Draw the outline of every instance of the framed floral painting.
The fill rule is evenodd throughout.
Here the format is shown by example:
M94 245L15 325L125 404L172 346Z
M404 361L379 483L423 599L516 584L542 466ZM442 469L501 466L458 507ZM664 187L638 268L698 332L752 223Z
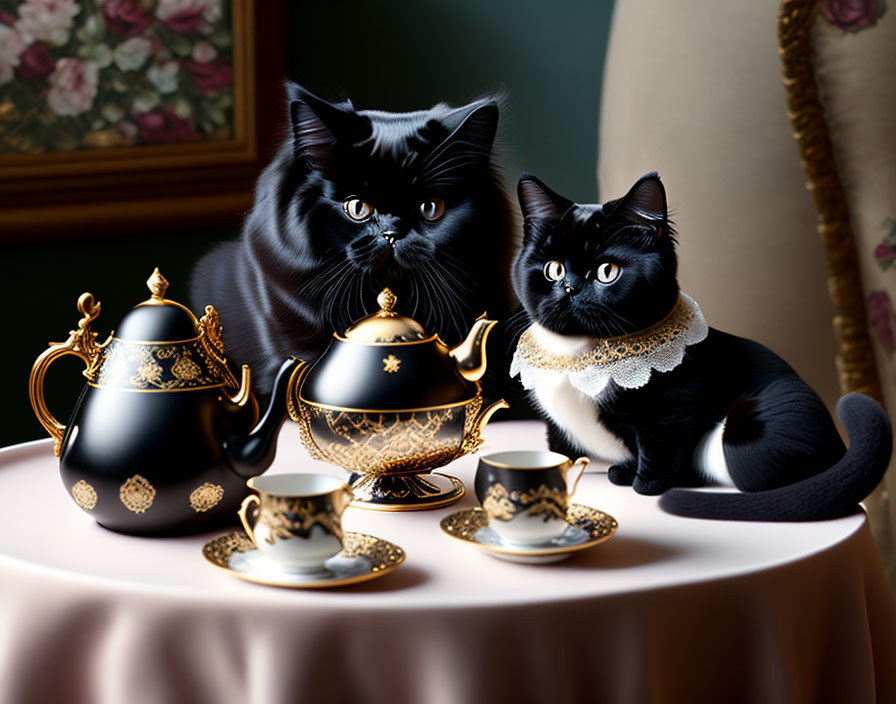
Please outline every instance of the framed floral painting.
M270 111L259 110L259 87L266 87L265 104L277 103L283 69L284 24L275 25L284 3L243 0L0 0L0 237L67 225L97 226L156 214L205 216L245 208L266 135L274 130L258 128Z

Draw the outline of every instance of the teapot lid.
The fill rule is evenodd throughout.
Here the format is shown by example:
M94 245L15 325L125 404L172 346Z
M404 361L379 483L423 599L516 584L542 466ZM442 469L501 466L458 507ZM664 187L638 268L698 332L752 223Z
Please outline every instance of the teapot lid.
M206 306L204 315L199 320L186 306L165 297L168 283L157 267L146 282L151 294L150 298L136 305L125 317L104 347L100 363L85 371L85 375L98 386L143 390L177 390L223 386L236 389L241 387L229 369L224 349L220 319L213 305Z
M388 288L384 288L377 297L377 302L380 307L378 312L360 319L345 331L344 338L354 342L369 343L397 343L418 341L426 339L424 328L416 321L411 318L397 314L393 310L397 301L397 296Z
M156 267L146 284L152 294L150 298L138 304L123 319L115 335L117 339L128 341L141 341L164 342L185 340L195 338L198 333L198 322L194 314L185 306L175 301L165 298L169 283Z

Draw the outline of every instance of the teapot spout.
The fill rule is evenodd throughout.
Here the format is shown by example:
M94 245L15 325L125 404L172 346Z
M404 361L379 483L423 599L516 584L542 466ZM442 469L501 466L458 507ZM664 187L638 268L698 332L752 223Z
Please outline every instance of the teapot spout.
M306 367L306 363L291 356L281 366L275 379L273 390L266 412L256 426L245 436L231 436L224 442L224 449L233 468L240 476L247 478L263 473L273 461L276 453L276 442L279 431L286 419L287 407L287 391L296 375L301 376Z
M459 373L468 381L474 382L479 381L486 371L487 360L485 344L489 333L497 321L487 319L483 313L474 323L466 338L457 346L451 349L449 353L453 360Z

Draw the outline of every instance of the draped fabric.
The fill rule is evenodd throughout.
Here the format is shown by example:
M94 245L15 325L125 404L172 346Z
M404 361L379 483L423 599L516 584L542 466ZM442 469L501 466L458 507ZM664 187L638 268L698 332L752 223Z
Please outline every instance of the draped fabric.
M0 701L26 704L59 701L67 704L290 703L297 701L361 701L377 704L529 701L643 703L662 701L775 703L831 701L866 704L896 701L896 606L886 587L864 513L832 521L796 524L741 524L683 519L660 512L656 500L610 484L602 473L586 473L573 500L605 510L619 521L619 531L606 542L553 565L525 565L502 561L439 530L439 518L475 504L471 494L451 508L390 514L349 508L344 517L345 529L382 536L406 549L406 563L378 580L334 590L286 590L241 581L203 561L199 548L210 536L143 540L99 528L63 490L49 440L0 451ZM495 423L487 428L485 452L544 445L544 425L530 421ZM338 470L306 458L293 424L286 424L272 472ZM477 458L468 457L445 468L471 487Z

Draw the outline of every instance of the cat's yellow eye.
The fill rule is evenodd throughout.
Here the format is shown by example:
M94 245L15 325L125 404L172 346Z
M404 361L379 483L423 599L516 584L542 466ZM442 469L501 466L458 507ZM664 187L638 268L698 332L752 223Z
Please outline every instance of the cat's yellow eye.
M348 197L343 204L343 209L347 217L355 221L364 221L370 218L373 213L373 207L369 204L356 197Z
M596 276L598 281L603 284L610 284L616 281L619 277L623 269L619 265L609 262L604 262L598 266Z
M437 220L442 217L445 211L445 203L441 198L433 197L421 203L420 208L420 215L426 220L431 222Z
M544 266L543 271L544 275L548 280L556 282L562 280L565 276L565 266L561 262L554 260L550 260Z

